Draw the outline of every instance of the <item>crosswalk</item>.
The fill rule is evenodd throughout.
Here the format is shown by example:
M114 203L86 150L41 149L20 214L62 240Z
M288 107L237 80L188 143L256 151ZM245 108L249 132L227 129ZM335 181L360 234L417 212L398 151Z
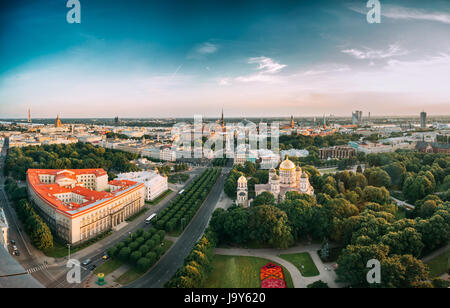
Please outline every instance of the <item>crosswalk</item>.
M27 271L29 274L39 271L43 270L48 268L48 265L46 264L42 264L40 265L39 265L29 269L27 269Z

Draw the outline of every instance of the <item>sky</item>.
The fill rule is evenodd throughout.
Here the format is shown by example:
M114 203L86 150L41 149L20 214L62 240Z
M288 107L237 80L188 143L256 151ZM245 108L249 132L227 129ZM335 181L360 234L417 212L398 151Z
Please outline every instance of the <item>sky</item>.
M208 117L219 117L222 109L226 117L309 116L350 116L353 109L374 115L418 115L423 109L430 115L450 114L450 1L381 0L381 24L367 23L367 1L281 0L234 1L226 0L145 1L81 0L81 24L69 24L65 18L70 9L66 7L67 0L22 0L2 2L0 9L0 118L25 118L29 107L33 117L109 117L190 117L198 114Z

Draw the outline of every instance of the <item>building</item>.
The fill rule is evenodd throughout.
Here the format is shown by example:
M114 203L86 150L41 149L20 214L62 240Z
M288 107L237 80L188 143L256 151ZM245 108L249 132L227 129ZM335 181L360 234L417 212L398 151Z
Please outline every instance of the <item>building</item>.
M427 113L423 111L420 114L420 127L422 128L426 128L426 121Z
M27 188L30 199L34 202L42 217L53 231L56 236L65 241L72 244L80 243L118 226L130 216L140 211L145 206L145 184L125 180L108 182L108 174L102 169L67 169L63 170L53 169L27 169Z
M60 128L62 125L61 121L60 120L60 119L58 114L55 122L55 126L56 128Z
M257 196L266 191L272 193L278 201L284 200L285 194L289 191L295 191L299 193L304 193L310 195L314 195L314 190L309 181L309 178L306 172L302 172L302 169L294 164L293 162L286 158L280 165L279 170L279 176L274 168L269 171L269 180L267 184L255 184L255 195ZM239 193L246 192L247 190L247 184L242 177L238 180L238 195L239 203L242 204L248 202L248 195L244 194L239 195ZM240 196L243 199L239 199Z
M362 111L355 110L357 111L353 112L352 113L352 124L355 125L361 125L362 123Z
M145 171L137 172L122 173L118 175L116 180L127 180L139 182L144 183L145 187L145 200L151 201L155 199L162 194L168 190L168 178L159 174L155 172Z
M246 180L245 176L242 176L238 179L237 186L237 193L236 204L245 207L249 206L248 205L248 193L247 178Z
M44 286L40 283L24 269L12 255L5 249L0 244L0 289L4 290L8 288L44 288Z
M308 150L300 149L291 149L287 150L284 150L280 151L281 157L287 157L285 156L294 157L306 157L309 155L309 151Z
M428 142L420 141L418 142L417 142L415 147L419 152L430 153L439 153L450 154L450 144L448 143L444 143Z
M7 222L5 213L3 209L4 208L0 208L0 246L4 246L5 250L8 251L8 222Z
M319 152L320 159L346 159L351 157L356 156L356 149L355 149L350 146L333 146L335 147L321 148Z

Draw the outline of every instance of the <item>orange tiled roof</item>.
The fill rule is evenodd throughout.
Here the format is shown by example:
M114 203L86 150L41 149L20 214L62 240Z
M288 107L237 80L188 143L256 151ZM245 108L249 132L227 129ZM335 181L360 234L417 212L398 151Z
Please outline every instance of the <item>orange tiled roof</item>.
M81 209L98 201L114 198L118 196L120 192L137 185L140 186L145 184L139 184L136 182L126 180L114 181L110 181L109 184L121 187L113 192L97 191L86 188L79 183L74 188L60 186L60 185L52 183L53 184L42 183L39 178L39 175L54 175L76 179L76 175L85 174L95 174L97 177L108 174L102 169L69 169L65 170L55 169L28 169L27 174L27 180L28 184L45 202L53 207L60 212L71 215L74 209ZM73 203L75 202L65 203L63 202L54 195L62 194L63 193L75 193L82 196L87 201L81 204ZM66 172L59 173L64 170Z

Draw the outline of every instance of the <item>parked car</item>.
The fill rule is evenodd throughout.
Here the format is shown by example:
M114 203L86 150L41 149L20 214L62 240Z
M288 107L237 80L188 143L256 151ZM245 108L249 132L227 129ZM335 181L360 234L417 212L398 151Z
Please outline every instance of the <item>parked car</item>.
M16 245L13 245L13 250L15 251L19 250L18 249Z
M82 264L84 266L90 265L89 264L93 261L91 259L87 259L83 261Z
M16 244L15 240L10 240L11 245L15 245Z
M96 269L96 265L91 265L89 268L90 271L94 271Z
M20 256L20 254L19 250L16 250L12 253L16 256Z

